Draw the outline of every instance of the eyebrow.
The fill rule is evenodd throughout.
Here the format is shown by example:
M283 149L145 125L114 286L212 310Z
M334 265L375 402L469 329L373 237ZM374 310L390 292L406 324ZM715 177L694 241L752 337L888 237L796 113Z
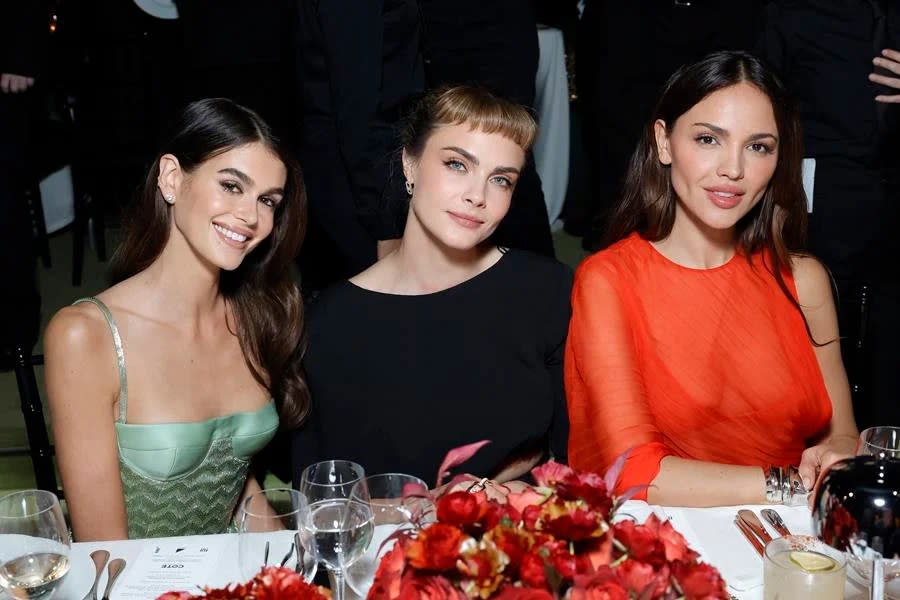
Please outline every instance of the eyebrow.
M236 177L248 186L254 186L254 181L250 176L236 168L226 167L218 171L219 173L230 174ZM260 196L277 194L284 195L284 189L280 187L273 187L260 194Z
M443 147L443 150L450 150L458 153L471 162L476 165L480 164L478 159L471 153L459 147L453 146ZM517 168L509 166L501 166L494 169L491 173L499 173L503 174L506 173L519 174L520 170Z
M709 123L701 122L693 123L694 126L700 126L705 127L726 138L729 134L727 130ZM774 133L755 133L749 137L747 141L754 141L766 138L771 138L777 142L778 142L778 138Z

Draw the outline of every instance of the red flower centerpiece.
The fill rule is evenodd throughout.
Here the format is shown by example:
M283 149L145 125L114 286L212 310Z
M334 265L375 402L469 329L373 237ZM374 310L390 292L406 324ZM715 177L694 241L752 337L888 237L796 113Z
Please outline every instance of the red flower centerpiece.
M391 538L397 542L381 560L367 600L465 600L469 599L528 600L686 599L691 600L729 599L724 582L716 569L698 561L698 555L671 525L652 514L643 525L629 520L612 521L616 511L637 489L615 498L611 493L624 461L623 456L605 476L578 472L552 461L532 470L537 487L508 495L506 504L489 498L484 491L452 491L435 500L437 522L398 532ZM438 482L446 472L442 464Z
M215 589L207 588L196 594L185 592L169 592L159 596L156 600L192 600L196 599L219 600L330 600L330 594L315 586L305 582L301 575L286 567L264 567L250 582L239 584L232 584L224 588Z

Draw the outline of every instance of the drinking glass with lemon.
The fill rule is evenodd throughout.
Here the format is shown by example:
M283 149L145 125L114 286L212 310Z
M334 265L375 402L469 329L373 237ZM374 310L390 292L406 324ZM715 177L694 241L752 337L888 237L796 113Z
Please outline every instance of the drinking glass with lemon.
M764 557L764 600L801 600L805 599L828 600L843 600L846 575L846 558L843 554L812 536L792 535L774 539L766 545Z

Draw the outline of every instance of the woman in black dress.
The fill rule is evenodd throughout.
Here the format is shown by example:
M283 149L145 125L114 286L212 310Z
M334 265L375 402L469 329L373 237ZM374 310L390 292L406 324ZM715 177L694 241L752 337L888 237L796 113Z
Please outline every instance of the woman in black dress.
M562 358L570 311L571 270L556 261L526 251L496 247L489 238L510 207L511 197L537 129L527 109L475 87L460 86L438 90L424 99L411 115L403 140L403 170L410 199L409 214L400 246L372 267L324 292L310 310L308 348L304 363L314 405L309 421L294 435L293 462L295 481L308 463L340 457L361 463L369 473L404 472L433 482L442 457L451 448L484 439L492 441L463 467L468 473L504 481L523 476L536 463L550 457L565 462L568 427L562 379Z

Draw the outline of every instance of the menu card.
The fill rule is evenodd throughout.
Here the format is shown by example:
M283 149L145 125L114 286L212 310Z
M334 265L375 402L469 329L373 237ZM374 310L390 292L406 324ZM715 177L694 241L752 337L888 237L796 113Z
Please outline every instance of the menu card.
M205 536L200 540L167 540L148 543L135 561L126 568L117 584L113 595L116 600L132 600L154 598L168 591L180 591L197 592L199 588L209 584L223 549L224 537Z

